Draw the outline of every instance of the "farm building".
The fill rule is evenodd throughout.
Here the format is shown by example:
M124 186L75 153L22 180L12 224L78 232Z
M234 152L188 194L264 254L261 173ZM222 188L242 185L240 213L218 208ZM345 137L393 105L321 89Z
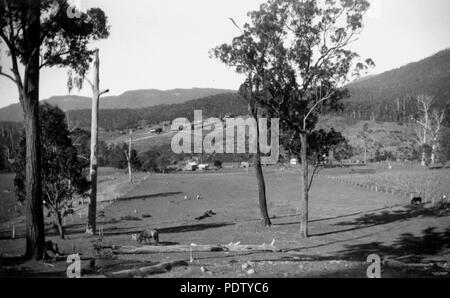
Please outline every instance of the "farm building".
M199 164L198 166L198 170L201 171L205 171L209 170L209 166L210 168L209 164Z
M243 168L249 168L250 167L250 163L248 162L241 162L240 167Z
M188 162L183 169L185 171L196 171L198 168L198 164L195 162Z

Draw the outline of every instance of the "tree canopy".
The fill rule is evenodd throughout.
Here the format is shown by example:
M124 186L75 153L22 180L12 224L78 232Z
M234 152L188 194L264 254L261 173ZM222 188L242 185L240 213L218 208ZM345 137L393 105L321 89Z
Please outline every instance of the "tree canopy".
M40 108L41 128L42 132L41 137L41 164L42 190L44 205L48 211L50 216L54 216L54 224L60 228L61 237L65 236L62 230L62 219L73 212L73 197L76 193L80 195L87 191L89 187L88 183L83 173L83 166L79 160L77 150L73 144L66 124L64 112L59 109L48 104L44 104ZM20 201L24 201L26 196L25 179L25 160L26 152L25 148L26 136L23 134L15 165L16 176L14 182L17 195Z
M92 58L93 50L88 47L89 43L109 36L109 27L105 13L99 8L92 8L85 12L80 12L79 18L70 18L67 13L70 6L67 0L40 0L40 31L36 40L32 44L24 29L27 25L27 18L31 12L29 10L29 5L26 1L0 0L0 36L6 45L13 64L12 75L5 73L0 66L0 74L6 76L21 87L26 87L18 67L19 63L26 67L23 76L26 76L27 68L30 64L31 58L35 53L39 53L40 59L39 68L48 67L67 67L79 75L83 75L88 71Z

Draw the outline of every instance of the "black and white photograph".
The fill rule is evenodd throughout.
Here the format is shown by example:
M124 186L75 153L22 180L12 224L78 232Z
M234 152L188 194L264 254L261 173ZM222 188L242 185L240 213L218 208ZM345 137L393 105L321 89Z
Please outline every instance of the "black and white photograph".
M146 278L179 281L167 289L181 295L275 294L279 292L273 280L322 279L363 279L422 278L443 279L450 278L450 0L12 0L0 0L0 279L123 279ZM164 287L156 281L152 289Z

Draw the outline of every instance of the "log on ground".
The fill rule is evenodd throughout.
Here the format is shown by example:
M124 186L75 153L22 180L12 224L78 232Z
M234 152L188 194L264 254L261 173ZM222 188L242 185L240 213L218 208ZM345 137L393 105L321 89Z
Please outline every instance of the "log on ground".
M143 277L154 274L159 274L164 273L172 269L173 267L188 266L188 263L184 261L175 261L173 262L163 263L151 266L143 267L135 269L124 270L116 272L111 273L109 276L113 278L120 278L139 277Z
M240 245L240 243L232 243L225 245L196 245L194 244L188 245L150 246L151 245L143 246L110 246L108 247L104 246L100 249L112 249L113 254L141 254L164 253L196 252L244 252L248 251L261 252L277 252L282 251L276 247L275 248L274 241L270 244L254 245Z

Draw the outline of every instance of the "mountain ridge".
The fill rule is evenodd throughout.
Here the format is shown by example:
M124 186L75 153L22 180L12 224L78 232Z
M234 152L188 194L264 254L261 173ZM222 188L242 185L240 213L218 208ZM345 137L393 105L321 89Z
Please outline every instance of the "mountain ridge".
M351 92L351 96L350 100L354 102L361 100L363 101L361 91L365 92L369 91L373 95L372 100L389 99L395 100L394 97L405 96L408 94L432 93L429 95L437 95L443 97L450 95L450 47L425 58L379 74L369 76L348 84L347 86Z
M408 116L414 114L416 105L414 96L425 94L438 97L440 105L444 106L450 102L450 47L438 52L431 56L379 74L364 77L347 85L351 97L345 100L345 109L348 116L361 120L374 119L382 121L405 121ZM154 107L160 105L168 105L184 103L189 101L227 93L237 93L233 90L206 88L199 88L185 89L178 88L169 90L147 89L130 90L116 96L106 96L101 99L100 110L115 110L126 109L130 110ZM86 110L91 109L91 98L68 94L68 96L54 96L45 101L57 105L65 111ZM20 121L23 117L19 103L5 108L0 109L0 121ZM400 111L399 105L404 106Z
M113 96L103 96L100 103L100 109L104 110L121 109L135 109L146 108L164 104L172 104L183 103L192 100L225 93L234 93L234 90L209 88L192 88L190 89L177 88L168 90L148 89L128 90L119 95ZM57 105L64 111L70 111L91 109L91 98L89 97L74 95L60 95L58 96L53 96L47 99L41 100L41 102L47 102L53 105ZM0 121L11 121L16 122L23 120L23 113L20 104L16 103L0 109Z

